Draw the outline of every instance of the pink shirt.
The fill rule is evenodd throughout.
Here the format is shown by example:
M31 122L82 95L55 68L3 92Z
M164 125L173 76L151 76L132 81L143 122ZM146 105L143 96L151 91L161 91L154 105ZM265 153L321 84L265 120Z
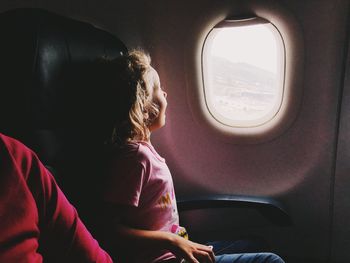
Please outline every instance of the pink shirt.
M105 201L134 207L138 209L133 209L124 216L125 221L131 227L149 230L158 230L176 233L180 231L179 220L172 177L164 159L159 155L150 143L142 142L128 144L120 149L113 160L110 173L110 179L108 183L109 188L105 193ZM154 253L146 251L140 251L138 256L135 262L159 262L165 259L175 258L170 252L162 251L153 251Z

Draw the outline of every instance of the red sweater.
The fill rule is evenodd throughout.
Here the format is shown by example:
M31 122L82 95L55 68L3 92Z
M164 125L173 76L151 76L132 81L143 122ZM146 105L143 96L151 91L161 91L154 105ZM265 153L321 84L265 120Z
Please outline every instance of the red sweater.
M108 262L113 262L109 256L98 244L93 238L80 220L74 207L69 203L52 176L39 160L35 153L19 142L0 133L0 262Z

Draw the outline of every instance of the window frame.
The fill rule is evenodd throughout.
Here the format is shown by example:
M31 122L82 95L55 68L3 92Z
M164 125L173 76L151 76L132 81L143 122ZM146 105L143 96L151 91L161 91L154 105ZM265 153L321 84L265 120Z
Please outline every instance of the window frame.
M273 140L284 134L292 127L298 116L302 104L305 57L303 30L296 17L284 6L279 4L255 3L250 3L243 8L243 6L232 4L231 9L218 11L200 21L188 30L185 41L186 43L186 49L184 53L184 72L186 80L186 95L187 101L193 121L199 133L204 133L218 140L234 144L258 144ZM263 18L275 25L283 38L286 52L285 55L285 70L284 97L283 102L277 115L270 121L262 125L254 127L231 127L223 124L214 119L209 112L205 101L203 91L202 64L202 54L204 42L206 37L212 28L216 25L230 17L248 17L254 16Z
M269 21L263 18L254 16L248 17L241 17L225 19L213 27L208 33L204 41L202 50L201 63L202 71L203 93L206 106L209 112L214 119L221 124L229 127L244 128L250 128L263 125L272 120L278 113L283 102L284 97L285 59L286 52L283 38L277 27ZM277 75L278 79L277 81L279 89L278 92L278 102L272 106L274 107L262 117L258 119L250 120L233 120L225 117L221 112L217 111L214 105L212 96L208 95L210 91L210 82L208 65L210 63L206 54L207 50L211 48L214 39L217 33L213 32L215 30L219 28L227 28L249 26L256 25L260 25L262 24L267 25L270 29L272 34L274 34L276 39L279 43L277 43L277 52L280 57L277 67Z

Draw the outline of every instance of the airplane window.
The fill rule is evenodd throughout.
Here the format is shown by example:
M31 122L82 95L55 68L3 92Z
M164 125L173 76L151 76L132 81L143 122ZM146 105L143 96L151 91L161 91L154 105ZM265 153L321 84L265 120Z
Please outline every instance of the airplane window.
M203 76L205 100L210 113L215 119L223 124L234 127L254 127L262 125L272 119L278 112L282 104L284 84L284 46L282 38L275 26L266 20L259 18L225 20L212 29L208 35L205 42L202 55Z

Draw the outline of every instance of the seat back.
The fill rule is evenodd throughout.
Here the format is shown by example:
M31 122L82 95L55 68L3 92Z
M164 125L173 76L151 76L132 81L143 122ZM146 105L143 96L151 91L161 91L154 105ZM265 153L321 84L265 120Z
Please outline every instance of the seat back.
M99 153L99 149L109 130L111 123L111 108L116 107L113 103L112 94L117 94L107 85L103 85L98 77L99 68L95 62L100 58L115 58L128 51L125 46L118 38L87 23L61 16L41 9L23 9L11 10L0 14L0 30L1 34L0 49L0 70L1 78L0 93L0 132L19 139L35 151L44 164L51 168L69 199L75 204L83 215L88 209L90 191L98 178L99 171L95 164Z

